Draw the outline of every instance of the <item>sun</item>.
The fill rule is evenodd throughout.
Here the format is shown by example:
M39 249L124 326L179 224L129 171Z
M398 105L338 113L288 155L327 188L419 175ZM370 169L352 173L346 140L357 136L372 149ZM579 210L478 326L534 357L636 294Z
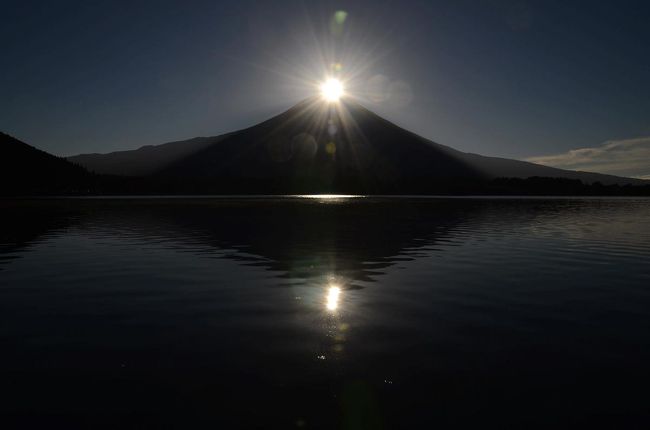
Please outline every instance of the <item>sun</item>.
M329 78L324 82L320 85L320 89L322 97L327 101L332 102L337 102L344 94L344 87L341 81L335 78Z

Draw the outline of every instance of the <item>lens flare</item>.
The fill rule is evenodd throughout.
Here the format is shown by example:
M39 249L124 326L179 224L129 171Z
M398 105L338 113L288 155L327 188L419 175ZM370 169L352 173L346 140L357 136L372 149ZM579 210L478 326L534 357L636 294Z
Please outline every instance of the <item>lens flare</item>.
M344 94L344 87L341 81L334 78L330 78L323 82L320 86L321 95L326 101L331 102L337 102Z

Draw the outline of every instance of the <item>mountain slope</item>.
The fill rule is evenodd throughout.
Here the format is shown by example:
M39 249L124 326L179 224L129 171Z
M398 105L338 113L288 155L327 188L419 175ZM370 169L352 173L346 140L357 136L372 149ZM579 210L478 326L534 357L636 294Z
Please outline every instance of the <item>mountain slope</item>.
M106 154L91 153L67 157L68 160L83 166L90 171L101 174L108 174L128 176L145 176L153 174L174 162L217 142L228 135L213 137L199 137L183 141L179 141L153 146L144 146L135 150L119 151Z
M597 182L607 185L619 184L620 185L630 184L641 185L648 184L648 181L637 179L598 173L580 171L566 170L537 164L525 161L496 157L492 157L469 153L461 153L460 157L467 163L472 165L484 172L488 177L493 178L503 177L514 178L546 177L555 178L563 178L579 180L587 184L591 184Z
M66 160L37 149L6 134L0 132L0 195L42 194L71 193L86 192L89 175L85 169Z

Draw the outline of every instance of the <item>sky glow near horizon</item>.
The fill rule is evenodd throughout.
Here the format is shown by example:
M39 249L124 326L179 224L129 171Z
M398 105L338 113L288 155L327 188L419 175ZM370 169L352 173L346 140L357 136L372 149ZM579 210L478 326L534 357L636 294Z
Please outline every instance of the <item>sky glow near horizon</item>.
M523 159L570 168L572 161L579 161L581 168L631 176L650 176L650 161L639 167L639 144L612 147L611 142L644 140L650 135L650 58L647 54L650 32L645 19L650 13L650 4L641 1L611 2L598 1L583 5L536 1L464 2L453 1L417 2L360 1L341 8L341 4L282 0L272 3L199 1L189 8L179 1L137 2L126 7L77 1L45 2L8 0L0 18L5 67L0 77L0 130L56 155L115 151L195 137L217 135L253 125L283 111L308 96L328 77L343 80L346 94L387 119L432 140L468 152ZM596 157L585 157L591 152L577 149L597 149ZM616 164L608 162L615 152Z

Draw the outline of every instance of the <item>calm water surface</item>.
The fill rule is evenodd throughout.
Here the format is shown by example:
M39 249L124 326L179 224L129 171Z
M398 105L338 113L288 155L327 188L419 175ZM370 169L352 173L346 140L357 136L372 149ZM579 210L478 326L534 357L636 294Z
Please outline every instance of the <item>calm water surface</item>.
M203 199L85 199L1 201L0 254L0 420L10 427L33 428L477 428L649 428L650 415L650 199L406 199L352 198L330 199Z

